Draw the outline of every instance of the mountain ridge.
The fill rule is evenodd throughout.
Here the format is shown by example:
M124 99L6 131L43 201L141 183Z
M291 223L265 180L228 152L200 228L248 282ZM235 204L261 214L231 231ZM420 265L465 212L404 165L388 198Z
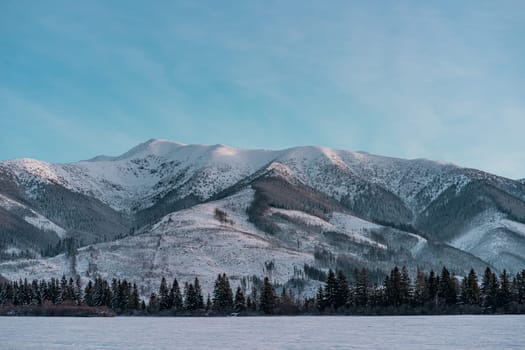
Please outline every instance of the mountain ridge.
M151 138L118 156L98 156L86 161L55 164L24 158L0 162L0 229L5 233L0 248L4 253L28 250L38 256L43 249L68 236L83 242L79 259L90 262L78 265L80 274L87 277L89 266L110 266L85 253L88 248L106 257L113 242L122 241L127 250L122 252L123 260L142 251L140 245L134 250L130 242L140 242L137 237L149 240L154 232L177 246L194 243L181 240L174 232L182 232L198 240L194 232L212 232L206 245L216 241L216 235L234 236L241 240L256 237L272 244L262 251L294 249L304 258L301 263L320 267L346 268L369 265L380 270L393 262L436 269L445 261L462 272L475 265L480 270L484 264L499 270L520 270L525 263L525 183L453 164L422 159L409 160L314 146L293 147L281 150L243 150L224 145L191 145ZM189 218L204 209L207 217L214 206L235 218L232 225L211 225ZM233 269L230 259L214 247L200 258L216 261L215 271ZM170 222L171 228L159 232L158 224L175 214L183 223L185 214L193 224L188 229ZM0 274L15 276L14 262L0 264ZM230 209L231 198L242 198L244 210ZM159 267L152 263L150 272L141 268L143 274L157 274ZM269 261L258 251L255 266ZM241 245L242 255L249 258L250 247ZM26 264L39 266L47 260L40 259ZM239 222L249 223L248 228L236 227ZM352 225L340 223L341 214ZM115 271L130 271L122 264ZM175 267L168 264L162 268L172 271ZM63 271L71 270L65 259ZM279 274L284 283L289 274ZM247 191L252 195L236 197Z

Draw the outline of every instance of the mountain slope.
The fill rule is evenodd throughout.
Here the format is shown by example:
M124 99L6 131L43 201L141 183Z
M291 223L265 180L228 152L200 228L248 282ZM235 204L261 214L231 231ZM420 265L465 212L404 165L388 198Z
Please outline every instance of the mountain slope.
M322 269L332 267L345 268L349 274L355 268L373 264L378 271L385 273L394 264L416 264L424 269L439 268L442 262L462 273L466 272L461 265L466 261L477 269L483 269L484 263L468 255L449 247L435 247L424 239L412 234L374 224L345 213L334 212L323 218L295 210L272 208L264 214L272 218L278 230L272 234L262 231L245 214L253 202L257 191L248 187L236 194L220 200L197 205L165 216L146 232L114 241L87 246L79 250L73 264L71 258L64 255L46 259L14 261L0 264L0 273L7 278L16 278L21 275L31 278L49 278L57 275L75 273L87 279L98 276L122 278L139 282L145 288L142 292L147 293L157 288L161 276L175 276L182 281L189 281L196 277L203 281L203 290L210 291L214 288L211 284L218 273L227 272L234 284L253 281L253 276L267 276L277 283L284 283L293 278L305 278L304 264Z
M0 162L0 229L5 239L0 251L30 249L36 256L41 249L66 237L74 237L88 247L80 249L76 269L85 276L91 276L95 265L97 273L125 275L132 265L144 279L163 273L203 273L206 265L212 273L222 270L241 276L236 267L240 261L227 256L223 243L235 248L237 257L254 262L243 267L243 275L262 275L264 263L274 259L284 272L276 275L281 281L289 278L305 263L322 268L334 267L350 269L359 266L368 266L383 272L395 263L434 269L445 263L459 271L487 266L515 271L525 267L525 184L476 170L422 159L407 160L321 147L298 147L282 150L241 150L222 145L188 145L162 140L150 140L117 157L101 156L75 163L53 164L27 159L18 159ZM0 273L13 277L23 265L35 273L69 271L68 260L59 256L47 260L11 262L0 265ZM218 223L210 216L215 208L221 208L236 224ZM230 208L237 200L241 206L234 211ZM140 268L129 262L144 261ZM165 264L157 264L160 255ZM177 266L184 262L183 271Z

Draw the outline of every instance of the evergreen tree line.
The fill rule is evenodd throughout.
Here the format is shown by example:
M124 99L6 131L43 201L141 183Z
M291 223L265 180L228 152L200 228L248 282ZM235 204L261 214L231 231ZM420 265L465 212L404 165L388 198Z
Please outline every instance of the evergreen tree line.
M330 270L327 277L325 286L319 288L314 303L320 312L337 313L389 314L430 313L444 314L453 313L525 313L525 270L512 277L505 271L499 276L487 267L480 282L476 273L472 268L467 276L460 278L450 273L445 266L439 275L433 271L427 274L422 271L418 271L413 282L406 267L400 268L396 266L391 271L382 284L370 284L368 271L364 269L354 271L353 283L349 283L345 275L340 270L337 274Z
M83 241L79 241L73 237L68 237L60 240L54 245L50 244L49 243L45 249L41 250L41 256L46 257L55 256L59 254L64 253L68 256L75 256L77 253L77 248L84 246Z
M429 314L472 313L525 313L525 270L512 277L505 271L499 276L487 267L480 281L474 270L462 279L455 277L445 266L440 273L418 271L413 281L407 268L394 267L382 284L370 284L368 269L356 269L350 279L341 271L328 271L325 284L319 288L314 298L301 298L294 296L292 290L282 286L277 287L267 278L249 291L239 285L234 294L227 274L219 274L215 280L213 292L204 299L199 279L180 285L176 278L170 284L163 276L158 291L150 294L146 301L141 299L138 286L125 280L114 279L110 281L100 278L90 281L83 288L79 279L68 278L34 281L23 280L0 283L0 307L18 306L65 305L89 307L106 307L119 314L152 315L224 315L234 313L249 315L267 314Z

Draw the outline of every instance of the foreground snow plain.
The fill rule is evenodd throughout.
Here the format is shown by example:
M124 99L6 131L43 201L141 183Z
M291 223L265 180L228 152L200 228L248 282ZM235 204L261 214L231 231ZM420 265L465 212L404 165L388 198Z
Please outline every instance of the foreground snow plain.
M446 350L457 349L467 350L525 349L525 316L499 315L495 316L403 316L381 317L262 317L174 318L66 318L8 317L0 318L0 349L84 349L88 350L101 349L258 349L365 349L411 350L432 349Z

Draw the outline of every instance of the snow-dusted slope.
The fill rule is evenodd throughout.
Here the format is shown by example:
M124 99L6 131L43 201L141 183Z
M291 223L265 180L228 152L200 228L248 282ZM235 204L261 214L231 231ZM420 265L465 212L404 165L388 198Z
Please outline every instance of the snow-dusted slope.
M20 214L24 221L30 224L40 230L45 231L49 231L53 232L60 238L64 238L66 233L64 229L47 218L24 205L1 194L0 195L0 207L1 207L11 212L14 212Z
M269 276L274 282L283 283L295 277L303 277L303 264L325 268L329 267L317 255L321 251L330 251L333 256L362 266L367 264L366 252L374 251L383 252L387 260L377 261L378 267L386 269L393 263L403 262L389 257L398 247L390 247L394 240L417 253L429 244L425 240L412 234L391 230L344 213L333 212L327 220L299 211L279 209L272 209L267 215L278 215L280 224L287 237L267 234L248 221L247 210L253 201L256 191L247 188L229 197L199 205L167 215L157 222L145 233L110 242L87 246L80 249L73 266L71 258L61 255L48 259L12 261L0 264L0 274L13 280L22 276L29 278L48 278L72 273L72 267L86 281L97 276L123 278L138 282L146 288L141 292L145 294L157 288L161 277L176 278L184 282L197 277L202 281L204 290L208 292L212 290L212 283L218 273L227 273L235 285L243 278ZM422 259L420 266L433 267L433 261ZM438 261L443 261L447 257L443 256ZM217 215L221 212L222 220Z
M212 289L211 283L219 273L227 272L233 280L238 282L240 278L254 275L261 276L266 275L279 282L285 282L294 275L294 267L301 271L304 263L313 264L313 254L278 246L271 238L247 222L245 212L253 196L253 191L247 190L222 201L199 205L192 208L168 215L155 224L148 233L111 242L85 247L79 251L76 267L78 273L86 279L97 275L138 280L145 286L156 286L161 276L176 277L184 281L199 277L208 291ZM14 278L23 274L35 278L45 278L70 273L70 260L61 255L45 260L14 262L0 264L0 273L5 277ZM214 216L217 207L227 213L228 223L223 223ZM267 267L270 263L275 267L270 271Z
M278 152L260 150L250 151L239 150L223 145L206 146L202 145L184 145L179 143L161 140L150 140L117 157L99 156L87 161L68 164L52 164L29 159L17 159L0 163L0 166L9 169L23 183L28 185L29 195L39 183L57 183L68 189L86 194L99 199L117 210L130 211L153 205L156 197L174 189L180 190L180 197L191 194L205 200L212 195L253 173L271 161Z
M487 210L477 216L461 234L450 242L452 246L480 257L494 266L502 270L507 269L511 266L525 266L525 224L510 220L506 215L494 210Z
M36 184L44 182L57 183L71 190L81 192L97 198L119 210L129 210L152 205L155 197L175 188L180 191L180 196L192 194L205 199L263 168L272 162L285 165L294 175L305 183L338 199L353 192L360 179L380 185L398 195L412 205L415 197L424 187L431 185L429 200L433 199L446 187L456 183L461 184L469 180L463 175L454 174L457 166L424 160L405 160L371 155L366 153L335 150L323 147L300 147L277 151L259 150L241 150L223 145L189 145L163 140L150 140L117 157L99 156L87 161L67 164L51 164L30 159L17 159L0 163L0 167L10 169L20 181L26 184ZM34 186L27 188L30 194Z
M141 234L97 245L81 250L78 267L99 266L99 271L125 273L127 264L142 259L149 262L140 270L144 275L160 273L163 268L155 263L161 256L170 272L182 263L189 272L187 261L194 261L194 275L206 268L215 273L221 269L237 273L233 266L239 263L223 244L237 248L239 259L248 261L252 255L257 257L247 269L251 272L259 272L264 252L278 261L295 261L299 264L311 259L316 250L341 255L351 264L404 262L431 266L436 261L444 261L446 254L457 259L460 269L479 262L475 257L500 268L521 268L525 251L525 220L525 187L523 183L451 164L421 159L407 160L323 147L298 147L281 150L242 150L223 145L189 145L163 140L150 140L117 157L99 156L86 161L64 164L52 164L30 159L18 159L0 162L0 211L0 230L9 224L12 233L26 224L43 232L51 231L60 239L72 234L86 242L109 241L133 231ZM252 199L273 196L265 199L262 212L257 214L272 230L271 235L263 224L253 225L257 218L246 216L246 210L252 206ZM229 226L217 223L213 216L214 206L223 206L236 224ZM31 214L18 216L25 224L11 225L10 207L14 202L22 206ZM267 193L256 183L263 178L279 179ZM60 266L59 257L41 263ZM229 208L237 201L243 205L242 211Z

